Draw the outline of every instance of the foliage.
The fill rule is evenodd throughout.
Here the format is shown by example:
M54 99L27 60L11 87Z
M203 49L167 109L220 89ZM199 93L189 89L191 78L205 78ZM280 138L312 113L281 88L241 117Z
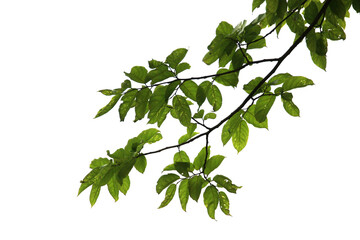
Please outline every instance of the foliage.
M94 159L90 165L91 170L81 182L79 194L91 185L90 204L94 205L103 186L107 185L108 191L116 202L119 198L119 192L126 194L130 186L129 174L134 168L143 174L147 165L146 156L170 149L178 149L173 158L173 163L165 167L156 185L156 192L159 194L165 190L165 197L159 208L167 206L172 200L177 190L181 207L185 212L189 197L197 203L202 193L204 204L210 217L215 219L215 212L218 206L225 215L230 215L228 193L236 193L241 187L234 184L230 178L219 174L210 177L226 158L221 155L211 155L209 137L214 130L222 127L220 139L224 145L230 141L238 153L246 146L249 134L249 125L258 128L268 128L268 115L277 98L280 98L286 112L292 116L300 116L300 111L293 100L293 90L313 85L313 81L303 76L293 76L289 73L281 73L274 75L279 66L304 39L314 64L325 71L327 62L328 41L345 40L345 18L349 16L351 6L356 12L360 12L360 0L354 0L287 0L253 0L252 10L263 7L265 11L249 23L245 20L235 26L223 21L217 27L215 36L208 47L208 51L202 61L209 65L218 62L219 68L216 74L182 79L179 74L191 68L190 64L183 61L188 51L185 47L174 50L164 61L150 60L147 67L135 66L128 72L124 72L128 79L124 80L120 88L100 90L102 94L112 97L110 102L96 113L95 118L102 116L111 110L120 102L118 109L120 121L124 121L129 111L135 109L135 122L147 119L148 124L154 124L160 128L166 119L172 118L185 128L186 133L180 136L177 144L149 152L142 151L146 144L152 144L163 139L158 129L152 128L143 131L137 136L128 140L127 144L113 153L107 152L108 157ZM267 75L257 77L242 85L247 95L243 102L224 118L209 128L208 119L217 120L217 113L223 105L222 87L239 87L239 73L242 69L266 62L272 62L276 64ZM295 34L294 42L283 55L276 58L255 60L251 56L252 50L267 47L266 38L275 32L278 34L285 25ZM200 138L205 138L205 146L200 146L197 156L192 160L181 147Z

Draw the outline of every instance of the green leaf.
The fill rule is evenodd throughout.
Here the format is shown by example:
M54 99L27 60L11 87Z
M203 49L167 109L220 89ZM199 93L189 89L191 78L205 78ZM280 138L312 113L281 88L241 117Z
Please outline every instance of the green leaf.
M195 101L196 101L197 97L197 95L198 85L194 82L190 80L188 81L184 81L180 86L180 88L185 95L187 97Z
M146 143L151 144L156 142L162 139L162 136L159 130L154 128L150 128L150 129L145 130L141 132L138 136L139 139L144 143Z
M178 192L181 205L182 209L185 211L186 211L186 207L188 202L189 196L189 180L187 179L183 179L185 180L182 180L179 186L179 188Z
M252 5L252 11L253 11L257 8L258 8L263 4L265 0L253 0Z
M304 13L304 17L307 23L311 24L315 19L319 12L319 10L316 3L314 2L310 2L310 3L305 9Z
M182 82L179 80L178 80L171 82L166 88L165 95L165 99L168 100L175 90L179 85Z
M189 164L190 160L188 156L185 151L180 151L176 153L175 153L174 157L173 161L174 159L174 163L179 162L188 162Z
M304 20L299 12L294 12L286 21L286 22L292 32L297 34L300 35L304 32L305 28L305 25Z
M100 193L101 188L102 187L96 184L93 184L90 194L89 201L90 199L91 207L92 207L96 202Z
M99 173L101 169L102 168L98 167L89 172L84 178L81 182L80 189L79 187L78 195L88 187L92 185L95 181L96 178L95 178Z
M344 19L346 14L347 10L342 0L332 0L329 5L330 10L338 17L341 19Z
M118 201L119 197L119 190L120 184L117 182L116 177L115 175L114 175L107 184L108 190L111 196L114 198L115 202Z
M274 95L262 95L257 101L254 114L257 121L261 123L265 121L268 113L270 110L276 98L276 96Z
M219 193L220 207L220 208L225 215L231 216L229 209L229 200L225 192L220 191Z
M266 47L266 39L262 37L264 36L259 35L256 39L248 44L248 49L256 49Z
M206 147L203 147L196 157L195 158L193 163L196 170L200 170L201 167L203 167L205 161L205 157L206 155L206 160L208 160L210 155L210 145L207 149L207 155L206 152Z
M325 71L326 69L327 62L326 57L327 56L321 56L315 53L316 52L311 52L311 57L315 65L317 65L317 66Z
M148 61L149 67L152 69L158 68L159 67L165 65L163 62L152 59L153 60Z
M134 106L134 102L137 92L137 90L132 89L128 91L123 95L123 96L121 100L122 102L119 108L119 111L120 121L124 121L125 118L130 108Z
M216 30L216 35L221 35L225 36L231 34L233 30L233 26L225 21L221 21Z
M360 11L360 0L353 0L352 2L352 6L357 13L359 13Z
M327 52L327 39L322 35L324 34L315 34L317 35L316 46L316 54L317 54L321 56L325 56Z
M277 85L282 84L288 79L292 77L289 73L282 73L278 74L274 76L268 81L268 85Z
M197 202L201 193L202 186L205 181L200 175L196 175L189 179L189 194L192 199Z
M204 110L202 109L200 110L196 113L195 113L193 117L196 118L202 118L204 114Z
M204 201L204 205L206 206L208 214L212 219L215 219L215 211L218 205L219 201L219 195L217 190L216 187L212 186L208 186L205 190L203 195Z
M134 166L140 173L144 173L145 170L147 165L147 161L145 156L143 155L138 157L137 156L136 161Z
M99 110L95 117L96 118L97 118L105 114L111 110L116 104L119 100L121 96L121 94L119 94L112 97L112 98L108 104Z
M136 115L135 117L135 121L142 119L145 115L148 109L148 102L150 97L152 93L148 88L143 88L137 92L135 98L135 111Z
M221 137L221 139L224 146L231 138L232 137L241 121L241 116L238 114L236 114L233 116L227 121L223 127Z
M217 73L218 74L222 74L224 75L222 75L215 77L214 76L215 81L225 86L229 86L236 87L238 83L239 79L238 78L238 74L235 72L230 73L226 74L223 73L226 73L230 71L227 69L219 69Z
M175 162L174 165L176 171L180 174L186 177L189 177L189 173L191 165L189 162Z
M249 82L243 86L243 90L249 94L250 94L263 79L262 77L255 77L257 78L253 79ZM262 92L266 92L270 89L269 88L266 84L264 84L256 91L255 95Z
M129 77L132 80L139 83L145 83L147 82L146 77L148 72L146 68L142 66L134 66L131 70L130 74L125 72L125 75Z
M331 24L329 21L325 21L323 25L323 35L327 38L334 41L339 40L344 40L346 39L346 35L344 31L340 26Z
M186 70L191 68L191 67L188 63L184 62L176 66L175 70L177 74L178 74Z
M190 134L188 133L180 137L178 141L178 144L182 144L184 143L199 133L195 132L192 132L194 133L190 133Z
M157 182L156 188L156 192L159 194L161 193L163 189L164 189L174 182L180 178L178 175L170 173L171 174L163 175L161 176Z
M167 86L157 86L154 91L149 100L149 109L148 118L151 119L157 116L157 115L162 108L167 105L167 100L166 96Z
M171 184L167 189L165 196L165 198L159 207L159 209L164 207L166 206L170 203L174 196L176 191L176 186L175 184Z
M290 77L286 79L282 87L283 89L283 91L288 91L292 89L298 88L305 87L309 85L314 85L313 81L307 78L300 76L290 76Z
M256 120L255 115L255 106L257 105L251 105L243 115L244 119L249 123L253 125L255 127L260 128L264 128L268 129L268 122L267 118L262 122L261 123Z
M207 176L208 175L214 170L218 167L219 167L222 162L223 161L225 157L221 155L215 155L206 161L206 166L204 172Z
M236 193L237 189L239 189L242 187L240 186L236 186L235 183L234 185L230 179L222 175L217 175L212 179L219 185L217 186L225 188L228 192L235 193Z
M240 49L236 51L232 57L232 63L233 69L240 69L244 63L245 61L244 55L242 53Z
M204 89L200 86L197 88L196 97L196 101L199 107L203 104L206 99L206 94Z
M130 180L129 176L126 176L123 180L122 178L122 182L121 185L118 181L119 187L119 189L125 196L130 187Z
M248 138L249 132L248 126L245 120L241 120L240 123L236 129L232 136L232 142L234 147L238 152L238 153L246 146ZM265 122L265 121L266 120L262 121Z
M135 159L130 159L120 164L119 167L120 169L117 174L117 179L120 184L122 184L124 178L126 178L132 169L135 164Z
M267 12L271 13L275 13L277 11L278 7L278 0L266 0L266 12L269 13Z
M283 103L283 106L287 113L290 115L295 117L300 116L300 112L297 106L292 102L293 97L292 93L284 92L286 93L281 94L281 99Z
M289 0L288 3L289 10L292 10L300 6L300 4L301 4L305 1L301 0Z
M214 113L208 113L204 116L204 120L211 119L215 119L216 118L216 114Z
M189 125L191 121L191 111L189 106L185 98L182 96L181 96L178 95L173 98L173 105L176 113L178 117L181 124L186 127L189 126Z
M175 50L167 57L165 62L168 63L171 68L175 69L178 65L184 58L187 53L188 50L184 48L180 48Z
M174 76L174 73L170 71L166 65L164 65L166 64L162 65L153 70L152 70L147 74L145 82L146 81L147 83L150 79L151 81L151 83L154 84L158 82L162 81L166 79Z
M110 160L106 158L97 158L99 159L95 159L91 162L90 167L92 169L94 169L98 167L101 167L110 163Z
M216 85L211 85L208 92L207 91L207 96L208 102L209 102L212 107L213 105L213 111L217 111L221 108L222 104L222 97L221 93L219 89Z

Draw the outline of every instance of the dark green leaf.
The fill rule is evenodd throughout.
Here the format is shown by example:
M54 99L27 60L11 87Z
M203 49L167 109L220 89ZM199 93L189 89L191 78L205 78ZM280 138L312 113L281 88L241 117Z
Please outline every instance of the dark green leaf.
M304 17L307 23L311 24L315 19L319 12L319 10L316 3L314 2L310 2L310 3L305 9L304 13Z
M304 20L299 12L294 12L286 21L286 22L292 32L297 34L300 35L304 32L305 28L304 24L305 26Z
M292 89L304 87L310 85L314 85L313 81L307 78L300 76L291 76L291 74L289 78L287 78L282 87L283 89L283 91L288 91Z
M214 113L208 113L204 116L204 120L211 119L215 119L216 118L216 114Z
M201 193L202 186L205 181L202 177L203 176L198 175L197 176L193 176L193 177L189 179L189 194L191 198L197 202Z
M193 117L196 118L202 118L204 114L204 110L202 109L200 110L196 113L195 113Z
M153 70L152 70L147 74L146 78L146 82L150 80L151 80L151 83L154 84L161 81L174 76L174 74L170 71L166 65L162 65L157 68Z
M126 178L132 169L135 163L135 159L130 159L126 161L119 165L120 170L119 170L117 174L117 178L118 182L122 185L123 179Z
M153 60L148 61L149 67L152 69L158 68L159 67L165 65L163 62L152 59Z
M146 157L142 155L142 156L137 157L136 160L134 167L141 173L144 173L145 169L146 169L147 163Z
M266 47L266 41L264 37L263 39L263 37L259 35L256 39L248 44L248 49L256 49Z
M268 129L268 122L267 118L262 122L261 123L256 120L255 115L255 106L257 105L252 105L251 107L247 109L243 116L246 121L251 124L255 127L260 128L264 128Z
M176 191L176 186L175 184L171 184L167 189L165 196L165 198L159 207L159 209L164 207L166 206L170 203L174 196Z
M360 0L353 0L352 3L352 5L355 11L358 13L360 12Z
M94 169L98 167L101 167L110 163L110 160L106 158L97 158L99 159L95 159L91 162L90 167L92 169Z
M237 189L239 189L242 187L234 185L230 179L222 175L216 175L213 180L217 183L219 187L224 187L227 191L232 193L236 193Z
M148 102L150 97L152 93L148 88L143 88L136 93L135 102L135 111L136 115L135 117L135 121L142 119L145 115L148 109Z
M191 68L191 67L188 63L184 62L182 63L181 63L177 66L176 66L175 70L177 74L178 74L186 70Z
M280 73L282 74L278 74L274 76L268 81L268 85L278 85L283 83L288 79L292 77L289 73Z
M293 103L292 99L293 97L292 93L291 93L286 92L281 95L281 99L283 103L283 106L287 113L291 115L292 116L297 117L295 116L300 116L300 112L297 106Z
M257 101L254 114L257 121L261 123L265 121L267 117L268 112L269 112L276 98L276 96L274 95L262 95Z
M188 179L183 179L185 180L182 180L179 186L179 197L182 209L185 211L186 211L186 208L189 197L189 188Z
M121 122L122 120L123 122L130 108L134 106L134 102L137 92L137 90L128 90L124 95L121 100L122 102L119 108L119 113Z
M225 157L221 155L215 155L206 161L206 166L204 172L207 176L208 175L214 170L218 167L219 167L222 162L223 161Z
M165 98L167 100L168 100L175 90L179 85L182 82L179 80L177 80L172 82L166 87Z
M219 195L217 190L216 187L212 186L208 186L205 190L203 195L204 201L204 205L206 206L208 214L212 219L215 219L215 211L218 205L219 201Z
M252 80L248 83L243 86L244 91L248 93L249 94L253 91L258 84L264 79L260 77L258 77ZM255 95L262 92L266 92L270 89L269 88L266 84L264 84L256 91Z
M197 89L196 96L196 101L199 107L203 104L206 99L206 96L205 91L200 85Z
M347 11L345 6L342 0L332 0L329 5L329 7L334 14L341 19L344 19Z
M168 63L171 68L175 69L178 65L184 58L187 53L188 50L184 48L180 48L175 50L167 57L165 62Z
M130 74L125 72L125 75L129 77L132 80L139 83L145 83L147 82L146 77L148 72L146 68L142 66L134 66L131 70Z
M331 40L335 40L333 41L340 40L344 40L346 39L346 35L344 31L340 26L331 24L330 22L326 21L325 21L323 25L323 33L325 37Z
M248 138L249 132L249 130L247 124L245 120L241 120L240 123L233 134L232 135L232 142L234 147L238 152L238 153L246 146ZM265 122L264 120L263 122Z
M130 187L130 180L129 176L126 176L123 180L122 178L122 182L121 185L118 181L119 187L119 189L125 196Z
M300 4L301 4L305 1L301 0L288 0L288 4L289 10L292 10L300 6Z
M240 69L244 63L245 61L244 55L242 53L240 49L236 51L232 57L232 63L233 69Z
M184 81L180 86L180 88L185 95L186 96L191 99L195 101L196 101L197 97L197 95L198 85L194 82L190 80L188 81Z
M182 96L181 96L178 95L173 98L173 105L176 113L178 117L181 124L186 127L190 124L191 120L191 111L189 106L185 98Z
M100 193L101 188L102 187L96 184L93 184L90 194L90 198L89 198L91 205L91 207L95 204L97 200Z
M278 2L280 1L276 0L266 0L266 12L269 13L267 12L271 13L275 13L277 11L278 7Z
M161 176L157 182L156 188L156 192L159 194L161 193L163 189L164 189L174 182L180 178L178 175L170 173L171 174L163 175Z
M217 111L221 108L222 104L222 97L221 93L219 89L216 85L211 85L207 94L207 99L211 106L213 106L213 111Z
M96 118L101 116L105 114L111 110L116 104L119 100L121 96L121 94L119 94L112 97L112 98L108 104L99 110L95 117Z
M190 165L190 163L188 162L175 162L174 165L176 171L180 174L186 177L189 177Z
M236 72L232 72L227 74L223 74L229 72L229 70L227 69L219 69L217 73L219 75L220 73L220 76L214 77L215 81L225 86L229 86L236 87L238 83L239 79L238 80L238 75Z
M202 167L203 167L205 161L205 157L206 155L206 160L208 160L210 155L210 147L207 148L207 155L206 153L206 149L204 146L202 149L195 158L194 161L194 167L197 171L198 170Z
M321 56L325 56L327 52L327 39L322 35L324 34L315 34L317 35L316 46L316 54Z
M220 207L220 208L225 215L231 216L229 209L229 200L225 192L220 191L219 193Z
M260 7L261 5L266 0L253 0L252 5L252 11L256 10L255 9Z
M238 114L236 114L233 116L227 121L223 127L221 137L221 139L224 146L231 138L232 137L241 121L241 116Z

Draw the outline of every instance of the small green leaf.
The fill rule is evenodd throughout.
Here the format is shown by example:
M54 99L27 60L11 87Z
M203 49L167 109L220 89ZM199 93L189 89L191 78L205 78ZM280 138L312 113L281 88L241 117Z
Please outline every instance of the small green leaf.
M186 127L190 124L191 120L191 111L189 106L185 98L182 96L181 96L178 95L173 98L173 105L176 113L178 117L181 124Z
M135 163L135 159L128 159L128 160L120 164L119 167L120 169L117 174L117 179L120 184L122 184L123 179L126 178L132 169Z
M222 162L223 161L225 157L221 155L216 155L214 156L213 156L209 159L206 162L206 166L204 172L207 176L208 175L214 170L218 167L219 167Z
M177 66L176 66L175 70L177 74L178 74L186 70L191 68L191 67L188 63L184 62L182 63L181 63Z
M178 175L170 173L171 174L163 175L161 176L157 182L156 188L156 192L159 194L161 193L163 189L164 189L174 182L180 178Z
M105 114L111 110L116 104L119 100L121 96L121 94L119 94L112 97L112 98L108 104L99 110L95 117L96 118L97 118Z
M90 199L91 207L92 207L96 202L100 193L101 188L102 187L96 184L93 184L90 194L89 201Z
M206 206L208 214L212 219L215 219L215 211L218 205L219 201L219 195L217 190L216 187L212 186L208 186L205 190L203 195L204 201L204 205Z
M151 144L156 142L162 139L162 136L159 130L154 128L150 128L150 129L145 130L141 132L138 136L139 139L144 143L146 143Z
M207 94L207 99L211 106L213 106L213 111L217 111L221 108L222 104L222 97L221 93L219 89L216 85L211 85Z
M106 158L97 158L99 159L95 159L91 162L90 167L92 169L94 169L98 167L101 167L110 163L110 160Z
M148 102L150 97L152 93L148 88L143 88L137 92L135 98L135 112L136 116L135 117L135 121L140 120L144 117L148 109Z
M315 65L317 65L317 66L325 71L326 69L327 62L326 57L327 56L321 56L315 53L316 52L311 52L311 57Z
M185 211L186 211L186 207L188 202L189 196L189 186L188 179L183 179L185 180L182 180L179 186L179 190L178 192L181 205L182 209Z
M227 121L223 127L221 137L221 139L224 146L231 138L232 137L241 121L241 116L238 114L236 114L233 116Z
M190 160L188 156L185 151L180 151L176 153L175 152L174 159L174 163L177 162L190 162Z
M360 0L353 0L352 3L352 5L355 11L358 13L360 12Z
M300 6L300 4L301 4L305 1L301 0L289 0L288 3L289 10L292 10Z
M196 97L196 101L199 107L203 104L206 99L206 94L204 89L200 86L197 88Z
M288 91L292 89L304 87L310 85L314 85L313 81L307 78L300 76L292 76L288 78L287 78L282 87L283 89L283 91Z
M205 181L200 175L196 175L189 179L189 194L191 198L197 202L201 193L202 187L202 186Z
M129 176L126 176L123 180L122 178L122 182L121 184L117 181L119 185L119 189L125 196L130 187L130 180Z
M168 98L167 100L166 96L167 86L157 86L154 91L149 100L149 109L148 118L150 119L156 116L161 109L163 109L164 106L166 106Z
M148 61L149 67L152 69L158 68L159 67L165 65L163 62L152 59L153 60Z
M139 83L146 83L146 77L148 72L146 68L142 66L134 66L131 70L130 74L125 72L125 75L129 77L132 80Z
M120 104L119 111L120 121L124 121L125 118L127 114L130 109L130 108L134 106L134 102L137 92L137 90L132 89L128 91L123 95L123 96L121 100L123 102Z
M253 79L249 82L243 86L243 90L249 94L252 92L263 79L262 77L255 77L257 78ZM255 95L262 92L266 92L270 89L269 88L266 84L264 84L256 91Z
M192 132L194 133L190 133L190 134L188 133L180 137L178 141L178 144L182 144L184 143L199 133L195 132Z
M216 114L214 113L208 113L204 116L204 120L211 119L215 119L216 118Z
M248 126L245 120L241 120L240 123L236 129L232 136L232 142L234 147L238 152L239 153L246 145L248 140L249 132ZM262 121L265 122L265 121L266 120Z
M119 197L119 190L120 184L117 182L116 177L115 175L114 175L107 184L108 190L111 196L114 198L115 202L118 201Z
M278 74L274 76L268 81L268 85L277 85L282 84L288 79L292 77L289 73L282 73Z
M184 81L180 86L180 88L185 95L187 97L195 101L197 100L197 94L198 86L194 81L188 80L190 81Z
M206 147L203 147L196 157L195 158L193 163L196 170L200 170L201 167L203 167L205 161L205 157L206 155L206 160L208 160L210 155L210 145L207 149L207 155L206 152Z
M252 5L252 11L253 11L257 8L258 8L263 4L265 0L253 0Z
M204 110L202 109L200 110L196 113L194 114L193 118L202 118L204 114Z
M262 122L261 123L256 120L255 115L255 106L257 105L251 105L243 115L244 119L249 123L253 125L255 127L260 128L264 128L268 129L268 122L267 118Z
M268 112L269 112L272 106L275 101L276 97L275 95L262 95L257 101L254 114L257 121L261 123L265 121L267 117Z
M246 49L257 49L261 48L266 47L266 39L262 36L260 35L256 37L253 41L248 44L248 48Z
M221 187L225 188L228 192L235 193L236 193L237 189L239 189L242 187L240 186L236 186L235 183L234 185L230 179L222 175L216 175L213 180L217 183L219 187Z
M80 189L79 187L78 195L88 187L92 185L95 182L96 178L95 178L99 173L101 169L101 167L97 167L99 168L95 168L87 174L81 182Z
M229 209L229 200L225 192L220 191L219 193L220 207L220 208L225 215L231 216Z
M323 33L325 37L331 40L335 40L333 41L340 40L344 40L346 39L346 35L344 31L340 26L331 24L329 21L325 21L323 25ZM360 0L359 1L360 3Z
M180 48L175 50L167 57L165 62L168 63L171 68L175 69L178 65L184 58L187 53L188 50L184 48Z
M155 69L152 70L147 74L146 79L145 81L147 82L151 80L151 83L154 84L158 82L162 81L166 79L174 76L174 73L170 71L166 65L165 64L160 66Z
M300 116L300 111L296 105L292 102L293 97L292 93L284 92L286 93L281 94L281 99L283 103L283 106L287 113L292 116L296 117Z
M175 184L171 184L167 189L165 196L165 198L159 207L159 209L164 207L166 206L170 203L174 196L176 191L176 186Z
M136 161L134 166L140 173L144 173L145 170L147 165L147 161L145 156L143 155L138 157L137 156Z
M225 86L229 86L236 87L238 83L239 79L238 80L238 75L236 72L226 73L230 71L227 69L219 69L217 73L219 75L220 73L220 76L214 77L215 81Z

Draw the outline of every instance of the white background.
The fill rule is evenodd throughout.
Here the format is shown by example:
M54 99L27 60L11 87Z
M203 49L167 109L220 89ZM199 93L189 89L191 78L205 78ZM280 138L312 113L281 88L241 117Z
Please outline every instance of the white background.
M77 197L79 182L89 170L88 165L92 159L104 156L107 149L114 151L146 127L144 123L133 124L130 117L127 123L120 123L116 110L98 119L93 119L96 113L110 99L95 91L106 88L117 88L125 78L122 71L129 71L133 65L146 65L152 58L162 60L174 49L184 47L190 49L186 59L193 67L186 76L197 76L215 72L214 68L205 66L201 61L220 21L226 20L234 26L244 19L253 20L261 11L251 14L251 1L159 1L79 1L12 1L0 2L0 157L1 161L0 184L0 238L8 240L17 239L181 239L188 238L215 239L219 238L255 240L270 239L344 239L351 240L360 239L359 146L359 92L360 86L358 58L360 53L358 45L360 17L352 12L346 28L347 41L329 42L327 73L313 65L303 42L277 71L306 76L314 80L316 86L294 90L294 101L301 110L301 118L289 117L278 99L269 115L269 131L251 128L248 145L238 156L230 143L222 149L219 130L212 135L212 153L227 155L226 159L217 172L228 176L236 183L245 187L229 197L232 217L224 216L218 209L215 221L210 219L202 202L189 201L187 213L182 211L177 197L164 209L157 209L164 196L155 194L155 185L163 167L171 162L174 150L148 157L148 167L144 175L131 173L132 185L127 195L115 203L104 188L95 206L91 208L88 200L89 189ZM268 41L268 48L254 53L254 58L277 57L290 45L293 37L285 28L279 40ZM165 139L152 149L174 143L186 131L168 122L162 131ZM241 87L224 96L223 114L229 113L245 96ZM263 76L270 66L250 69L240 74L240 86L257 76ZM183 150L198 152L203 143L203 139Z

